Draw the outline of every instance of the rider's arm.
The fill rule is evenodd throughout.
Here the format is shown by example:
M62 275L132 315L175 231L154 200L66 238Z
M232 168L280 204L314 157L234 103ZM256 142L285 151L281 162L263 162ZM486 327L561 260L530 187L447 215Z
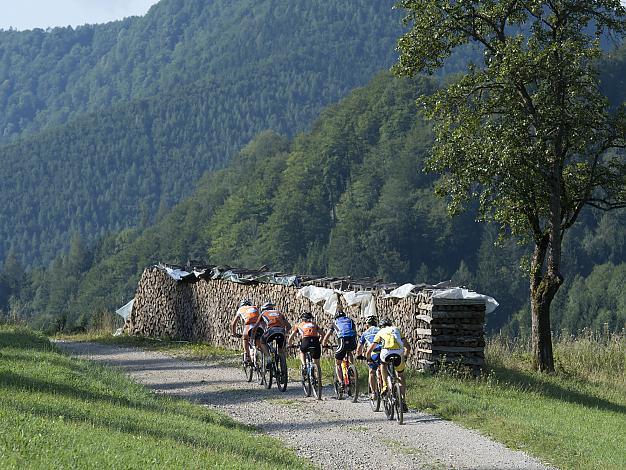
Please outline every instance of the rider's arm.
M332 327L325 335L322 341L322 346L326 346L327 343L329 338L333 331Z
M233 319L231 323L231 334L234 335L236 334L236 327L240 319L238 313Z
M376 341L373 341L369 346L365 354L368 360L371 360L371 354L378 344Z
M294 326L290 333L290 334L287 340L287 344L290 345L291 345L297 333L297 329L296 326Z
M356 355L359 356L361 355L363 348L363 343L359 342L359 343L356 350Z
M405 357L410 353L411 349L410 343L405 339L407 338L402 338L404 349L404 353Z

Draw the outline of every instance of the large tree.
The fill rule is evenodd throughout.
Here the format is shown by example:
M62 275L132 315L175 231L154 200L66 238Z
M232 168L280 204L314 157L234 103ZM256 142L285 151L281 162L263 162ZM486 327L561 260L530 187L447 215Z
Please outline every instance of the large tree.
M563 281L561 266L563 235L574 224L586 204L604 210L624 207L625 175L624 141L626 120L622 109L612 109L600 92L597 65L601 55L600 38L612 34L621 37L626 29L626 11L617 0L482 0L401 0L397 6L407 11L406 22L411 28L398 42L400 57L395 69L400 76L432 71L440 67L453 50L459 47L479 47L485 52L482 63L469 65L466 73L433 95L421 100L427 115L433 119L436 139L428 167L442 174L437 190L448 197L452 212L461 210L470 199L478 199L483 220L491 220L500 224L502 232L531 243L533 251L529 264L533 354L536 368L542 371L554 370L550 325L550 305Z

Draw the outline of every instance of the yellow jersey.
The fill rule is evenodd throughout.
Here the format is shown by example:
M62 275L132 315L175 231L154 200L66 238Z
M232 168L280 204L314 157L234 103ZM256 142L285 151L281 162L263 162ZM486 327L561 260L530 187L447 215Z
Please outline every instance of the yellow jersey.
M400 330L396 327L391 326L387 327L381 328L374 338L374 342L381 344L384 349L401 349L404 347Z

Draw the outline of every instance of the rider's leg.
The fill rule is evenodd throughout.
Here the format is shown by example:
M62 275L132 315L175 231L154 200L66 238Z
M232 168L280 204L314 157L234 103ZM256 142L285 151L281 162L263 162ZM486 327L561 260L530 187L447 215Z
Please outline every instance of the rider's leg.
M377 389L376 378L376 369L374 368L369 368L369 378L368 376L370 391L371 389L372 393Z
M245 334L242 338L243 347L245 356L246 361L250 361L250 351L249 336Z
M383 390L381 390L381 393L387 390L388 378L387 366L385 362L381 362L380 366L383 384Z
M343 383L342 363L342 359L336 359L336 364L335 364L337 376L340 383Z

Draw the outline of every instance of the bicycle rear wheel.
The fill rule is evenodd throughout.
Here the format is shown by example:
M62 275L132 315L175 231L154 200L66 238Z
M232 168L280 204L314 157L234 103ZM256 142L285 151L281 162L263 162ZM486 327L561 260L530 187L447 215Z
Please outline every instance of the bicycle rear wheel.
M384 409L386 416L388 420L393 420L394 416L393 390L393 386L389 377L388 378L387 389L383 397L383 401Z
M377 412L380 410L381 398L378 389L374 390L372 390L368 383L368 387L370 404L372 411Z
M312 378L310 372L312 372L311 359L309 353L306 353L305 364L301 372L301 376L304 393L306 397L310 397L312 392Z
M257 383L260 385L264 385L266 376L265 373L264 362L265 364L265 356L261 351L257 350L254 357L254 368L256 373Z
M352 402L357 402L359 393L358 386L358 375L356 367L351 363L347 369L348 379L348 395L352 398Z
M278 389L282 392L286 391L288 380L288 372L287 368L286 357L277 353L274 358L275 369L275 378Z
M321 370L320 366L312 362L310 370L310 376L311 386L313 393L318 400L321 400L322 394L322 389Z
M252 381L253 373L253 365L252 361L245 362L245 353L243 353L242 358L242 366L244 374L245 377L247 382L251 382Z
M401 425L403 424L403 402L401 392L400 385L397 381L394 385L393 393L394 397L394 406L398 423Z
M336 367L333 368L334 383L333 383L336 396L337 399L340 400L343 398L343 386L338 376L336 371Z

